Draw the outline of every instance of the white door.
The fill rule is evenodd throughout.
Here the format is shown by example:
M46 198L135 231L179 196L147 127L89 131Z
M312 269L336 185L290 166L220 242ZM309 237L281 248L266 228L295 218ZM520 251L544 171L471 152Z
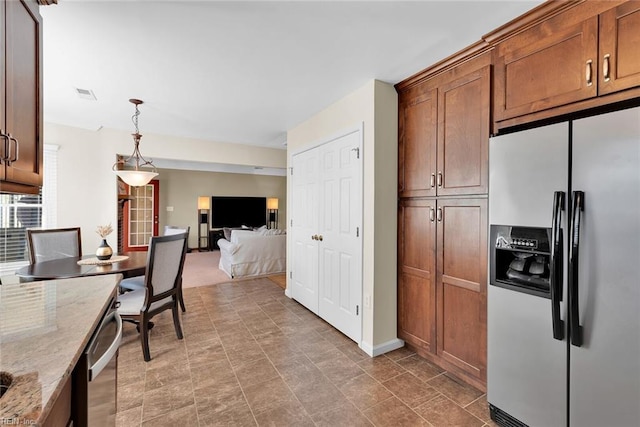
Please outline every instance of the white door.
M312 149L293 155L291 163L294 172L291 176L291 247L290 252L293 262L291 283L291 296L356 342L361 341L362 295L362 202L361 131L354 131Z
M292 286L291 293L292 297L313 312L318 314L318 240L312 237L318 235L318 159L319 151L316 149L307 151L294 155L292 159L293 175L291 175L292 201L291 228L292 240L292 246L290 250L293 260L292 276L291 281Z
M361 301L362 297L361 274L361 239L360 235L362 202L361 197L360 168L360 132L354 132L327 143L320 147L319 242L319 316L358 343L361 338Z

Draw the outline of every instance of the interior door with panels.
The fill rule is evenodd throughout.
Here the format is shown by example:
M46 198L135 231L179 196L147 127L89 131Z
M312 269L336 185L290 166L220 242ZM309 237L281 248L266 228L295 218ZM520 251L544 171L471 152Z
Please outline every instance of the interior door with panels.
M438 259L437 297L439 310L437 314L437 353L445 360L482 381L486 381L486 325L487 247L487 199L439 199L437 210L437 235Z
M411 94L420 91L419 87L401 95L399 119L399 193L401 197L420 197L436 195L435 181L436 177L436 143L437 121L437 90L433 89L415 96ZM406 99L403 103L402 98Z
M438 88L438 122L437 149L438 154L437 195L486 194L488 190L488 145L490 121L490 67L487 66L450 82Z
M318 235L318 194L319 150L309 150L292 156L293 175L291 175L292 201L292 213L291 238L292 246L290 251L293 261L292 276L291 281L292 287L291 291L292 297L313 312L318 314L318 240L314 237Z
M354 132L327 143L320 147L320 168L319 215L319 315L350 338L357 342L361 340L362 297L361 238L362 205L361 162L361 132Z
M630 1L603 13L600 16L599 49L601 70L598 90L599 94L606 94L633 87L640 86L640 2Z
M436 353L436 224L435 220L436 208L436 199L425 199L423 200L401 200L398 217L399 251L398 306L399 319L398 332L399 337L411 344L432 353Z

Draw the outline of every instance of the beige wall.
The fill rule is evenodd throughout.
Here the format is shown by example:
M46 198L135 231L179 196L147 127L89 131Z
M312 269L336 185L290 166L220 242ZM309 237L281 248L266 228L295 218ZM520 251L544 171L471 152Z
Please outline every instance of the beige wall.
M197 241L198 230L197 219L197 196L234 196L275 197L279 199L279 228L285 228L286 222L286 177L212 172L207 172L161 169L160 174L160 209L159 218L160 231L167 225L191 226L189 247L193 248L198 246ZM168 206L173 207L173 211L166 211Z
M115 227L117 223L117 195L116 178L111 169L117 154L129 155L133 150L133 141L129 131L106 129L92 131L50 123L45 123L44 135L45 143L58 145L58 197L57 214L58 226L80 226L82 230L83 253L91 254L100 242L99 237L95 232L97 225L110 223ZM286 167L286 151L282 150L150 134L144 134L139 148L145 157L190 161L207 162L282 168ZM196 197L200 195L201 188L194 188L187 186L183 188L185 198ZM193 225L196 221L196 208L195 201L190 202ZM170 182L160 174L161 186L171 188ZM116 232L107 239L114 248L116 244ZM161 189L161 201L165 214L167 204L163 204ZM175 210L178 204L172 202ZM228 178L227 184L234 179ZM197 236L197 230L192 235Z
M361 347L369 352L397 341L396 296L397 174L397 95L392 85L373 80L288 132L288 162L292 161L290 156L301 149L327 140L345 130L363 124L364 131L363 240L363 296L371 296L372 306L363 308L363 331ZM289 266L291 257L288 253ZM289 202L291 193L289 188Z

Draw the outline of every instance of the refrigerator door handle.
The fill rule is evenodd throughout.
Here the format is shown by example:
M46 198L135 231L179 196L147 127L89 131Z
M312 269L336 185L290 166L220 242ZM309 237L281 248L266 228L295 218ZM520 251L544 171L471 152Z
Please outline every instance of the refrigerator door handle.
M580 325L579 318L579 264L578 266L579 256L580 230L582 213L584 209L584 192L580 191L573 191L573 204L571 228L571 239L569 267L569 295L570 317L569 322L571 338L571 344L578 347L582 346L583 342L583 329Z
M563 256L563 235L561 227L561 217L565 204L565 192L559 191L555 191L554 196L552 227L552 234L550 276L550 290L552 309L552 320L553 338L559 340L564 340L565 336L564 331L564 322L560 317L560 303L562 300L562 288L563 266L562 262Z

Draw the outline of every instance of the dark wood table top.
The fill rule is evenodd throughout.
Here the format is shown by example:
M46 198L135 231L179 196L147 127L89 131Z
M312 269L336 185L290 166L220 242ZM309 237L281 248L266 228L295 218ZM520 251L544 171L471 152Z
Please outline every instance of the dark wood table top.
M144 275L147 261L147 251L135 251L133 252L126 252L118 255L124 255L130 257L125 260L106 265L78 265L79 258L64 258L32 264L21 268L15 273L23 279L36 280L47 280L90 276L121 273L125 278ZM94 255L85 255L82 259L94 258Z

